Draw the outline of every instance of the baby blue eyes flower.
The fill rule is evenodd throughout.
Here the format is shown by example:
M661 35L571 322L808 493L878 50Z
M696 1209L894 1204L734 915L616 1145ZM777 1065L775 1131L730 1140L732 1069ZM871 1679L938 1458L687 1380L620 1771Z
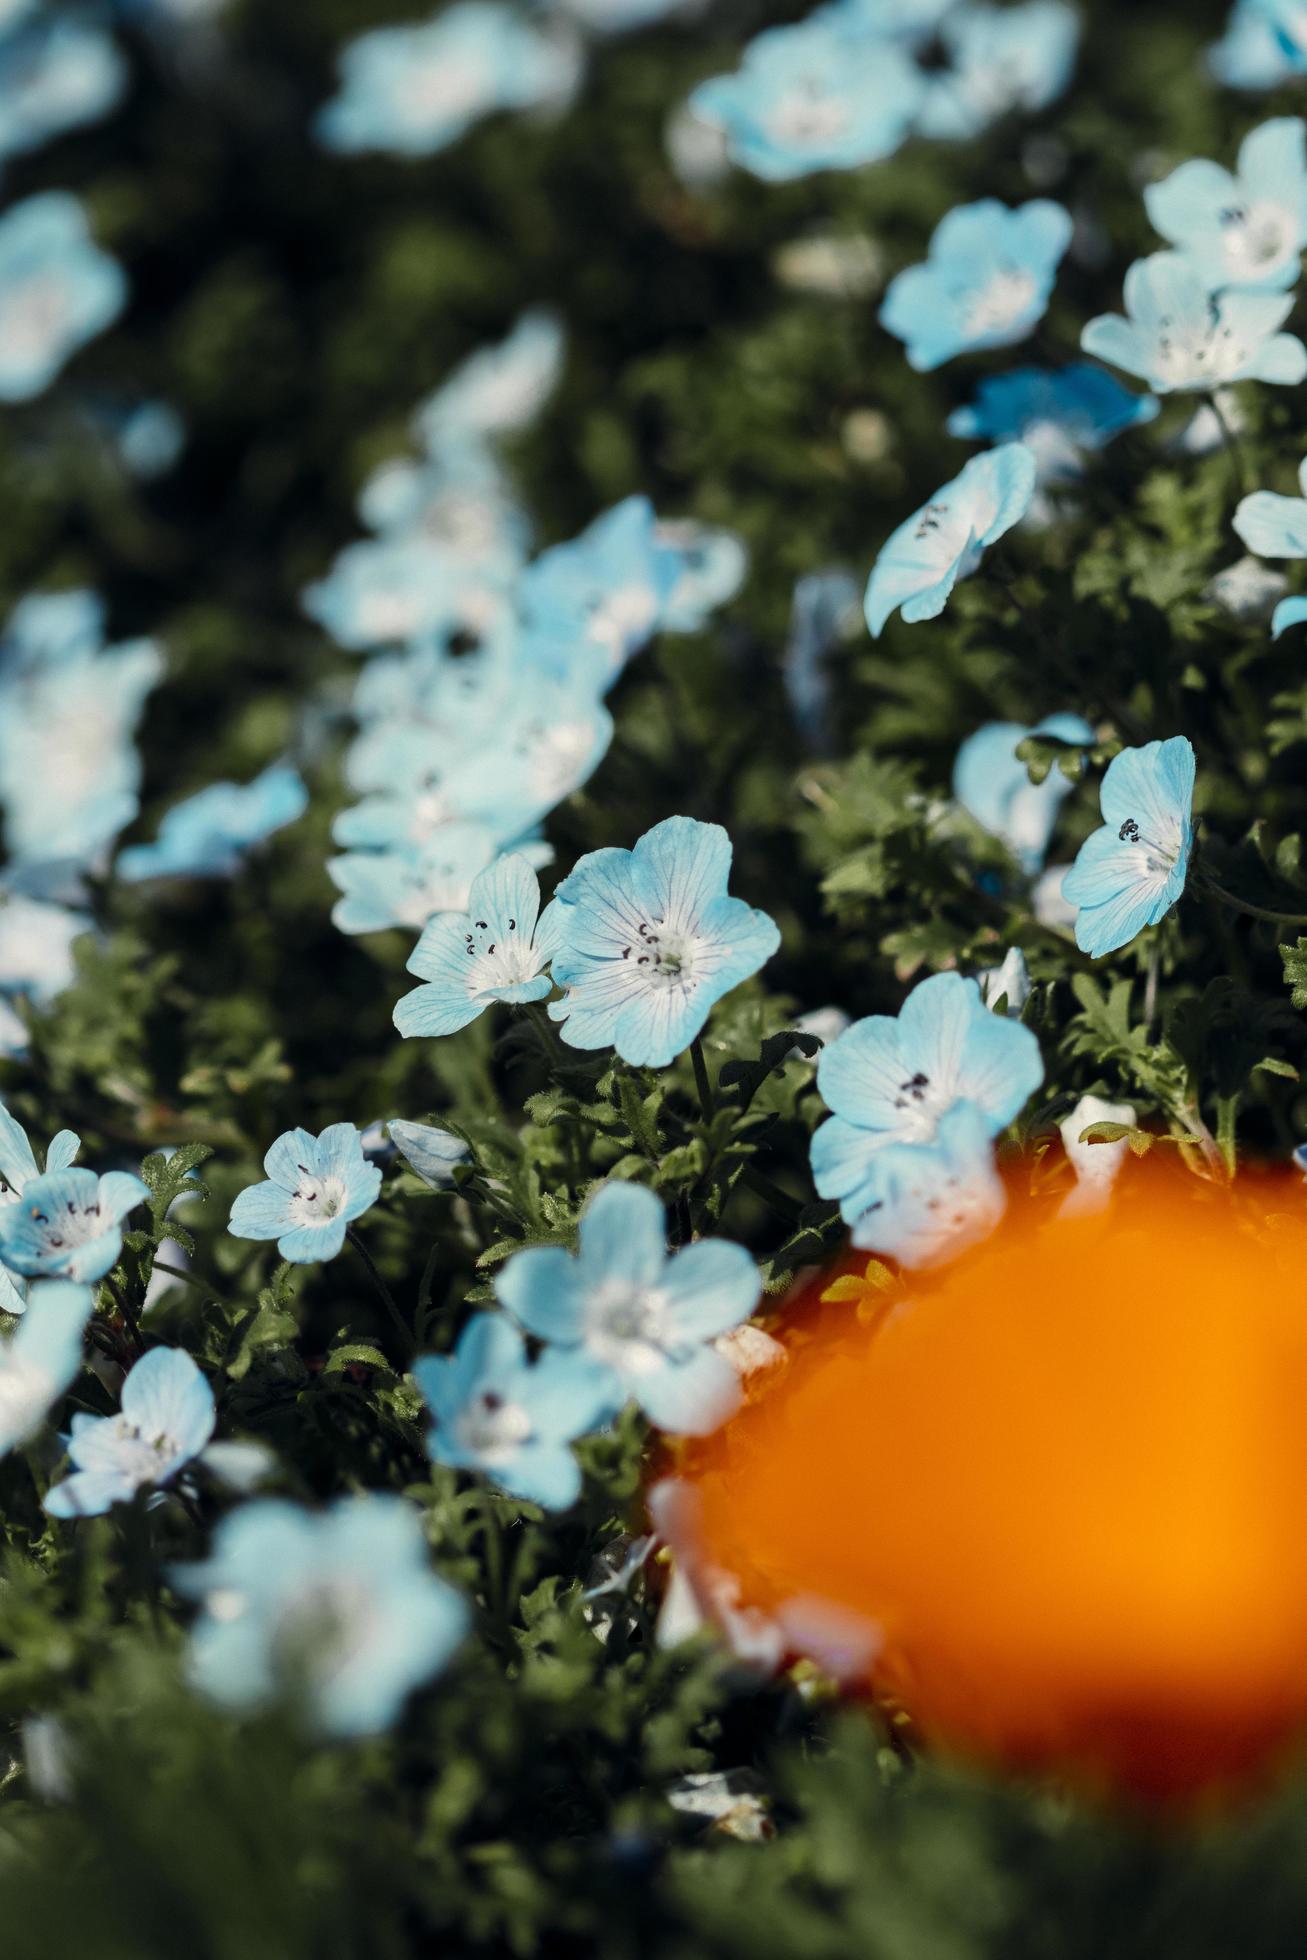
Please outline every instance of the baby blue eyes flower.
M136 640L106 650L85 639L70 637L56 654L27 665L0 669L0 796L11 862L27 875L58 866L97 868L116 834L137 814L141 770L133 736L146 699L164 671L160 650L149 640Z
M318 1514L281 1500L263 1499L241 1506L218 1525L208 1561L170 1571L174 1587L203 1604L191 1638L187 1669L190 1684L209 1697L237 1711L252 1711L282 1699L297 1707L316 1731L340 1738L377 1733L393 1724L410 1692L443 1671L467 1631L468 1611L460 1595L430 1570L421 1520L400 1498L375 1495L344 1498Z
M405 157L429 157L457 140L475 123L497 109L520 109L566 101L579 75L577 52L567 37L541 32L525 14L497 0L461 0L426 24L377 28L352 41L340 57L341 90L319 115L316 132L326 148L346 153L382 151Z
M758 970L777 949L780 935L771 918L726 893L733 847L725 829L676 815L653 827L631 850L608 848L586 854L556 891L554 905L561 908L555 930L561 942L551 962L554 980L567 991L548 1010L570 1045L587 1050L611 1046L633 1066L664 1067L698 1036L715 1001Z
M1236 174L1211 161L1196 159L1184 163L1167 178L1144 189L1145 206L1156 231L1192 259L1210 290L1247 285L1276 289L1291 286L1299 276L1301 251L1307 243L1307 152L1303 119L1293 117L1270 120L1249 133L1240 147Z
M1059 264L1072 236L1072 219L1060 205L1042 198L1011 209L993 198L954 208L942 219L930 242L926 261L903 270L890 284L879 317L886 329L906 344L908 363L917 371L930 371L961 353L1013 344L1027 337L1046 311Z
M1074 363L1062 369L1021 368L982 380L971 405L952 412L946 424L950 435L996 442L1019 440L1035 455L1038 481L1043 484L1081 475L1081 451L1098 450L1123 429L1152 420L1160 410L1154 396L1132 394L1103 369L1087 363Z
M365 1158L360 1133L350 1122L328 1126L317 1138L302 1128L286 1132L270 1147L263 1164L268 1180L240 1191L233 1204L228 1229L234 1236L256 1240L277 1239L280 1257L293 1263L312 1263L333 1258L343 1249L348 1226L372 1206L381 1190L382 1170Z
M1307 33L1302 24L1300 0L1236 0L1224 37L1208 50L1208 65L1216 78L1230 88L1266 90L1307 73Z
M474 876L496 855L496 833L484 824L449 823L440 826L426 842L391 849L347 852L328 861L326 870L342 895L332 910L332 921L345 934L364 934L399 926L421 930L434 914L465 909Z
M839 567L799 577L794 588L789 632L783 661L782 676L791 711L807 744L822 749L829 739L830 682L826 667L827 657L841 638L847 637L856 622L859 595L857 583L851 574Z
M72 983L75 973L74 945L94 928L90 917L59 905L0 889L0 994L28 999L38 1006L47 1006Z
M50 1490L44 1507L53 1516L65 1519L103 1514L115 1504L129 1501L141 1489L164 1486L208 1445L216 1422L212 1389L191 1356L181 1350L159 1346L137 1361L123 1381L120 1414L104 1418L74 1413L68 1452L74 1472Z
M1180 390L1210 390L1244 378L1296 386L1307 374L1307 349L1295 336L1277 331L1292 309L1293 295L1233 289L1213 296L1197 266L1182 253L1162 252L1133 263L1126 273L1124 291L1127 317L1106 314L1088 322L1081 335L1083 351L1146 380L1159 394Z
M524 311L504 340L471 353L450 375L413 418L415 429L428 451L435 454L508 435L532 422L554 389L562 372L566 337L559 317L543 307Z
M1194 750L1186 737L1176 737L1121 751L1110 764L1099 791L1103 825L1087 839L1061 886L1064 897L1077 908L1075 931L1079 948L1098 958L1129 943L1145 927L1158 923L1178 900L1185 886L1193 837L1191 813L1195 774Z
M466 914L440 914L428 923L407 965L425 984L405 995L394 1008L394 1022L402 1036L436 1036L456 1032L478 1017L493 1001L519 1003L547 998L553 987L544 971L558 946L561 914L557 905L540 912L538 877L523 857L511 855L499 858L473 880Z
M0 217L0 317L5 325L0 340L0 402L28 401L43 392L74 352L116 320L126 300L126 280L119 266L92 242L82 204L68 192L48 191L29 198Z
M556 1348L586 1357L608 1375L613 1407L630 1397L659 1428L686 1434L706 1434L729 1415L739 1400L739 1374L710 1343L747 1319L759 1300L762 1282L754 1262L742 1247L719 1239L701 1240L668 1256L663 1205L649 1189L623 1182L608 1182L591 1199L582 1218L576 1256L560 1248L530 1248L511 1257L497 1277L496 1290L500 1302L527 1331Z
M975 1104L964 1100L954 1103L941 1117L930 1149L911 1142L886 1144L877 1167L881 1198L853 1223L853 1244L894 1258L907 1268L924 1268L952 1258L990 1233L1006 1209L1006 1192L995 1166L988 1118Z
M607 1419L613 1404L612 1374L582 1353L549 1349L533 1366L527 1363L522 1335L504 1315L478 1314L466 1325L453 1356L418 1358L412 1373L435 1421L427 1443L433 1459L450 1467L485 1472L502 1490L551 1510L567 1509L581 1493L580 1469L568 1444Z
M935 617L942 612L956 582L977 570L986 548L1008 531L1028 510L1035 488L1036 466L1034 454L1021 443L1007 443L970 460L959 475L893 533L881 550L866 587L863 607L870 632L878 638L892 612L899 609L908 624Z
M677 553L660 544L656 515L647 497L631 496L601 515L577 538L544 551L527 569L521 584L521 601L528 620L539 630L574 644L584 666L577 670L605 689L633 654L651 638L683 571Z
M387 1127L391 1139L414 1173L426 1184L435 1190L452 1184L454 1168L468 1157L470 1147L463 1140L438 1127L418 1124L400 1119L391 1119Z
M1298 478L1304 496L1290 497L1271 492L1258 491L1244 497L1237 507L1233 522L1237 534L1249 550L1263 557L1286 558L1307 557L1307 458L1299 466Z
M74 1379L81 1365L84 1333L95 1301L91 1287L53 1278L32 1288L29 1310L12 1336L0 1344L0 1454L7 1453L38 1430Z
M1066 90L1074 66L1080 31L1078 14L1062 0L1028 0L1028 4L1001 7L981 4L959 6L941 20L939 36L948 65L930 71L916 126L920 133L933 138L962 139L977 135L1011 110L1033 113L1046 107Z
M124 849L117 862L118 875L130 882L163 877L232 876L249 850L301 816L309 803L306 789L296 770L279 764L246 785L224 782L211 785L166 812L156 843Z
M1007 843L1027 873L1032 875L1041 868L1062 801L1074 786L1056 765L1039 785L1031 782L1026 765L1015 754L1017 746L1031 734L1046 734L1071 743L1090 744L1094 733L1087 721L1072 713L1051 714L1033 728L1006 722L989 723L963 742L954 764L953 789L957 801L987 830Z
M40 1177L41 1171L26 1133L4 1106L0 1103L0 1208L16 1205L28 1187ZM46 1153L45 1172L50 1173L66 1170L73 1162L80 1148L80 1139L74 1132L63 1130L53 1138ZM26 1310L27 1292L0 1266L0 1311L18 1315Z
M48 1171L26 1183L19 1201L0 1207L0 1261L25 1277L58 1277L85 1283L97 1281L110 1271L122 1251L122 1220L149 1197L148 1187L133 1174L115 1171L99 1176L86 1168L67 1168Z
M748 570L748 552L742 540L731 532L702 525L690 520L663 520L655 528L656 547L672 555L676 574L661 609L660 624L666 632L696 633L704 629L711 615L738 593Z
M95 120L112 109L125 91L127 67L110 37L94 27L69 18L36 19L0 43L0 159L32 151L64 131Z
M858 1244L889 1250L910 1243L912 1234L921 1232L933 1181L943 1194L964 1195L952 1209L967 1212L974 1192L976 1217L989 1216L984 1194L989 1187L975 1139L993 1137L1013 1120L1043 1079L1043 1060L1034 1034L1016 1021L987 1011L976 980L945 972L918 983L895 1018L877 1015L859 1020L820 1054L816 1082L833 1115L814 1134L810 1151L814 1180L820 1196L837 1199ZM962 1104L973 1113L945 1126L945 1119Z
M747 46L739 71L703 82L689 97L692 114L725 131L732 160L762 179L782 182L824 169L849 169L891 155L907 136L924 88L911 60L891 43L863 33L844 31L838 17L818 14L795 25L767 29Z

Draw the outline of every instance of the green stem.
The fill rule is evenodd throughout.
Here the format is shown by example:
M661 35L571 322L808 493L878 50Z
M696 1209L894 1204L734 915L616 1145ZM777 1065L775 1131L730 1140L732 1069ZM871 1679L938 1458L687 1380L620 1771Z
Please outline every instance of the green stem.
M1207 399L1218 427L1223 445L1230 460L1238 489L1242 492L1247 489L1248 482L1245 455L1237 436L1227 421L1218 401L1217 393L1214 389L1208 394Z
M161 1272L194 1288L217 1300L225 1300L226 1296L210 1282L192 1272L155 1258L152 1263L152 1271Z
M412 1331L408 1327L388 1286L361 1237L352 1226L347 1228L346 1237L363 1262L368 1271L402 1344L401 1353L406 1360L413 1353L414 1343Z
M709 1124L716 1114L716 1104L708 1074L701 1038L696 1036L690 1046L690 1051L697 1090L704 1121Z
M1208 871L1201 874L1203 883L1214 895L1235 910L1254 918L1275 923L1307 925L1307 914L1286 912L1259 906L1232 893L1216 882Z
M803 1208L802 1204L751 1163L746 1161L741 1168L741 1181L792 1224L798 1224Z
M1218 1114L1216 1140L1224 1162L1226 1172L1230 1179L1234 1177L1237 1165L1236 1126L1237 1113L1241 1096L1237 1091L1235 1095L1217 1098L1217 1110Z

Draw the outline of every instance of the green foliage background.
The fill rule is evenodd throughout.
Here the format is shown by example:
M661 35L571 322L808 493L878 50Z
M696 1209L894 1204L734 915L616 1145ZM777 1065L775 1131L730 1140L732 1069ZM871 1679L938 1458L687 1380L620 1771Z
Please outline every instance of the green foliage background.
M1307 910L1300 856L1307 708L1301 639L1233 622L1203 589L1240 552L1228 521L1242 482L1288 490L1300 451L1301 391L1244 388L1244 458L1174 453L1187 407L1115 443L1054 527L1010 543L1015 597L975 580L939 622L853 642L833 663L839 754L803 751L780 671L794 577L839 561L865 572L882 537L965 458L941 424L998 356L917 378L875 321L875 299L798 292L777 277L777 251L814 228L873 241L886 274L914 259L951 203L1047 190L1073 207L1092 250L1067 264L1034 352L1070 357L1085 318L1117 305L1123 267L1151 243L1139 187L1189 154L1228 158L1249 123L1294 103L1223 97L1196 66L1219 9L1094 0L1074 91L1045 117L961 146L914 144L878 168L771 188L740 176L691 194L665 162L666 114L772 15L742 4L598 48L577 107L556 125L497 119L428 164L325 158L307 134L345 37L422 8L391 0L235 4L214 60L188 65L142 40L131 99L112 119L13 166L7 194L71 185L132 277L132 308L52 392L0 424L0 596L82 581L106 593L115 634L158 633L170 665L144 726L145 834L178 796L296 749L312 768L313 813L231 886L99 895L104 936L0 1089L37 1135L71 1123L104 1164L176 1144L206 1145L207 1201L186 1208L202 1286L170 1292L148 1324L210 1368L225 1426L275 1446L288 1492L313 1499L360 1487L404 1490L425 1508L437 1566L478 1599L478 1637L384 1741L314 1748L278 1717L239 1725L189 1699L177 1680L183 1627L162 1573L205 1535L171 1508L58 1527L38 1509L48 1456L0 1463L1 1940L7 1960L382 1960L415 1953L915 1960L1274 1956L1299 1950L1307 1908L1307 1806L1298 1792L1201 1834L1169 1834L902 1756L871 1716L840 1711L814 1684L749 1682L709 1646L655 1650L656 1572L598 1640L580 1598L598 1551L640 1520L643 1437L632 1423L590 1445L584 1505L557 1521L429 1467L401 1353L351 1257L290 1275L222 1230L229 1202L286 1126L439 1113L475 1146L456 1197L392 1174L366 1236L426 1345L447 1346L499 1260L525 1239L567 1239L588 1185L612 1171L654 1182L684 1228L718 1221L763 1261L773 1304L797 1268L841 1243L806 1174L813 1068L780 1037L800 1008L895 1009L914 974L1026 949L1049 1085L1018 1139L1038 1153L1082 1090L1127 1094L1153 1130L1279 1156L1307 1129L1302 1091L1307 945L1191 897L1164 938L1158 1017L1144 1015L1141 948L1096 969L981 882L1003 850L940 804L958 742L984 719L1080 708L1112 744L1185 732L1199 751L1199 806L1223 883L1271 909ZM657 1077L581 1057L555 1080L531 1044L485 1020L447 1043L401 1043L390 1025L409 940L337 934L325 860L352 664L303 619L296 595L356 531L351 499L372 465L405 447L408 412L456 359L541 299L563 312L571 339L565 383L515 459L543 543L568 536L626 492L741 531L753 554L748 587L709 634L655 645L616 689L617 742L596 778L549 823L559 865L678 811L727 823L737 844L734 889L779 919L783 953L716 1013L706 1042L722 1110L704 1123L686 1063ZM191 431L182 465L152 492L130 485L78 416L82 386L169 397ZM745 1767L761 1776L777 1835L747 1844L672 1811L665 1794L684 1773ZM41 1801L27 1776L20 1723L54 1713L70 1742L68 1800ZM1062 857L1098 820L1091 784L1066 806ZM751 1159L785 1195L768 1203L741 1179ZM140 1287L149 1244L139 1240L123 1279Z

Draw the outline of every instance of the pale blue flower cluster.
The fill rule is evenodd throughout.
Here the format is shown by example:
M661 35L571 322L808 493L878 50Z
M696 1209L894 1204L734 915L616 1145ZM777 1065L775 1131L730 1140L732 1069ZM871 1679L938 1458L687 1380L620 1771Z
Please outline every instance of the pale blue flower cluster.
M780 943L773 920L727 893L732 846L722 827L673 816L646 833L631 850L608 848L583 855L542 913L536 874L521 856L503 856L473 881L468 911L438 915L427 926L408 966L425 983L398 1002L394 1023L405 1036L442 1035L461 1029L496 1001L518 1004L547 999L556 983L565 991L547 1008L569 1045L586 1050L611 1046L633 1066L666 1066L699 1035L715 1002L759 969Z
M1248 378L1292 387L1307 377L1307 348L1294 335L1280 331L1294 304L1289 289L1299 276L1301 251L1307 243L1307 133L1301 118L1279 118L1252 131L1241 146L1235 173L1207 160L1191 160L1145 191L1145 204L1155 228L1174 247L1134 263L1125 275L1125 315L1103 315L1087 323L1081 338L1085 351L1143 378L1159 392L1215 389Z
M408 158L430 156L458 140L469 128L496 110L562 107L570 97L580 76L579 53L573 37L540 24L507 0L460 0L425 23L372 29L349 44L340 56L340 89L318 116L317 134L324 147L345 153L381 151Z
M0 22L0 161L34 150L65 131L93 121L108 113L122 97L126 84L126 66L111 37L90 20L44 11L23 13L14 25Z
M478 1314L468 1323L452 1356L421 1358L414 1372L435 1421L428 1444L435 1461L484 1473L504 1490L549 1509L562 1509L577 1500L582 1480L570 1444L633 1402L659 1427L681 1434L705 1434L728 1416L740 1401L739 1371L712 1343L748 1318L761 1296L760 1274L744 1248L719 1239L702 1240L668 1255L663 1206L651 1190L611 1181L594 1193L582 1216L576 1255L558 1247L532 1247L513 1256L500 1271L495 1289L506 1314ZM539 1359L529 1363L520 1327L545 1345Z
M914 132L941 139L970 138L1010 111L1037 112L1057 98L1070 81L1079 37L1078 15L1064 0L1030 0L1000 9L981 0L929 0L917 6L891 6L882 0L831 0L796 24L764 30L746 47L739 70L701 83L689 99L691 114L724 134L731 159L760 178L779 182L821 170L855 168L889 156Z
M274 765L249 784L215 783L166 812L156 843L131 847L120 854L116 867L119 877L132 883L157 878L230 876L236 872L248 852L277 831L297 820L307 807L308 793L297 771L284 765Z
M24 401L43 393L73 354L112 323L126 304L126 281L120 267L93 242L81 202L68 192L46 190L10 208L0 219L0 402Z
M0 796L12 872L33 893L64 874L102 868L115 836L135 817L139 806L140 763L133 736L146 698L163 674L162 655L153 641L142 639L105 647L103 606L93 593L75 592L31 597L16 609L0 642Z
M14 1005L22 1002L38 1009L46 1008L71 984L75 973L74 945L94 929L90 916L59 903L38 899L0 885L0 1046L7 1054L23 1053L27 1046L26 1029Z
M537 868L550 858L537 826L590 777L610 746L613 722L602 698L628 659L658 631L695 632L737 590L746 570L743 548L732 535L690 522L661 522L647 499L633 495L603 514L578 537L529 559L530 528L512 493L495 444L537 414L558 379L564 343L552 314L527 312L501 344L474 352L418 410L413 425L423 458L387 464L364 486L359 512L377 535L344 551L326 578L305 594L306 609L344 646L373 653L354 692L359 733L345 760L346 779L360 801L338 814L332 833L343 851L327 867L341 895L332 917L349 934L423 925L436 914L466 910L473 878L503 851L516 852Z
M28 1187L36 1183L42 1174L27 1134L4 1106L0 1103L0 1210L7 1210L18 1205ZM47 1174L64 1171L72 1164L80 1149L80 1138L73 1132L65 1130L55 1134L46 1153L44 1169ZM26 1310L28 1291L27 1282L0 1265L0 1309L10 1314L20 1314Z
M1005 1207L1004 1189L994 1167L992 1139L1016 1117L1043 1079L1043 1062L1035 1036L1015 1019L988 1011L976 980L942 972L918 983L895 1018L877 1015L858 1021L820 1053L817 1084L833 1115L813 1134L811 1157L815 1186L822 1197L837 1199L856 1245L889 1254L907 1265L930 1265L990 1230Z

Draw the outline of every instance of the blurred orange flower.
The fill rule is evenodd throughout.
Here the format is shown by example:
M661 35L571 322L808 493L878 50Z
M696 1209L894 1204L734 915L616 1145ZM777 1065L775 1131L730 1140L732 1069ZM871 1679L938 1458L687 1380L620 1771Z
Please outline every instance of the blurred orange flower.
M897 1284L814 1286L786 1336L792 1359L734 1421L684 1459L679 1472L696 1487L696 1553L737 1581L740 1604L784 1619L787 1602L816 1599L864 1619L880 1640L866 1683L902 1702L928 1742L1159 1800L1202 1797L1271 1768L1307 1724L1307 1192L1298 1178L1254 1177L1227 1189L1151 1161L1130 1166L1110 1207L1092 1218L1057 1218L1044 1206L1015 1207L996 1236L946 1270Z

